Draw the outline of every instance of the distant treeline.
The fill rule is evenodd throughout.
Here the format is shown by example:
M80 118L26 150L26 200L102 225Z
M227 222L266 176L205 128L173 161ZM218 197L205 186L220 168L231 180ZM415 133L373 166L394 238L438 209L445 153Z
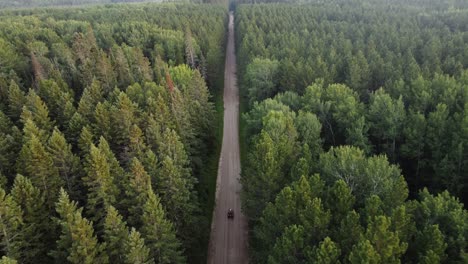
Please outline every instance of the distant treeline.
M403 6L407 8L413 7L418 9L425 8L429 10L435 10L458 9L466 8L468 6L468 2L464 0L361 0L357 1L341 0L237 0L236 3L241 4L248 4L271 3L284 3L307 4L329 5L346 6L373 6L377 5L384 6Z
M79 5L98 4L121 3L151 2L155 3L168 2L193 2L195 1L181 0L16 0L12 1L8 0L0 0L0 8L23 7L28 7L51 6L74 6Z

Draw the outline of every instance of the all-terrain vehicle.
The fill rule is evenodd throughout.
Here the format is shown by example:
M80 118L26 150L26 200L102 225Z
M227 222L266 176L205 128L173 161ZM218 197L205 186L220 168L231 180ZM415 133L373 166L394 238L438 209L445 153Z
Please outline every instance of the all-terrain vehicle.
M232 209L229 209L227 215L228 219L233 219L234 217L234 213Z

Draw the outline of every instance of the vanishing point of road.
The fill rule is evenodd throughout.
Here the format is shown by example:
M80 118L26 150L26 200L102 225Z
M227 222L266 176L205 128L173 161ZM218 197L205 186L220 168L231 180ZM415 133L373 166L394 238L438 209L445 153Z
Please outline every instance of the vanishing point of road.
M236 73L236 59L234 45L234 19L232 11L229 15L228 38L226 53L224 88L224 122L223 139L218 171L216 187L215 207L213 215L208 256L208 264L241 264L248 263L247 239L248 235L248 227L246 217L242 214L241 209L240 197L241 185L239 181L240 173L240 169L239 128L238 124L239 112L239 100ZM234 219L227 219L227 212L230 207L234 212Z

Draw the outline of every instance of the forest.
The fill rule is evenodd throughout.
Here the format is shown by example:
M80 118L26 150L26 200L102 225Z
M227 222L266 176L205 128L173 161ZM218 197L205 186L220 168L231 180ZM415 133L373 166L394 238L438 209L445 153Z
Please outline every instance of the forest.
M1 263L199 263L205 260L210 224L207 192L205 163L213 148L213 134L216 126L213 96L222 84L227 10L224 6L180 4L99 5L85 8L15 9L0 11L0 243Z
M241 193L242 210L248 219L249 263L287 264L308 263L426 263L468 263L468 141L468 2L461 0L240 0L229 3L234 15L240 101ZM0 264L31 263L163 263L206 263L219 152L226 43L228 23L228 3L221 0L174 3L118 3L112 0L50 0L0 1L0 257Z
M289 3L236 5L236 42L243 109L242 123L243 143L242 197L243 208L249 220L250 236L250 258L255 263L468 263L468 213L463 204L468 202L468 41L468 7L465 1L435 1L431 0L399 1L370 0L358 1L333 0L329 1L310 1L306 4Z

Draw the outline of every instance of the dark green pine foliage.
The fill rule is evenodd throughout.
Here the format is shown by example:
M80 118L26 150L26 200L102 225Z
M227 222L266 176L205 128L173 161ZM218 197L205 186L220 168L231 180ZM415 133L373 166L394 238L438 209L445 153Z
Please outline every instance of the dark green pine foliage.
M58 191L63 184L63 180L60 177L58 169L54 165L54 161L52 155L46 150L44 132L36 127L34 123L30 120L28 120L25 125L24 130L23 145L17 161L17 172L31 179L33 185L39 188L44 196L46 206L49 211L53 210L55 202L58 196Z
M174 228L171 222L167 219L159 197L149 188L148 194L148 198L143 208L142 223L141 232L150 251L150 257L154 259L156 263L166 264L173 263L185 263L186 261L182 251L181 243L176 237Z
M39 189L32 184L31 180L19 174L15 178L13 186L11 190L11 195L14 201L21 207L23 214L23 223L21 227L22 232L21 236L22 244L22 256L16 259L22 263L44 263L52 261L47 254L49 249L52 248L53 236L55 232L52 228L51 221L48 215L48 211L45 204L44 199Z
M150 249L145 245L145 241L140 234L136 229L132 227L129 234L127 239L125 245L126 250L125 263L130 264L153 264L155 263L154 259L150 257Z
M122 217L119 213L112 205L107 208L107 213L104 224L104 240L106 243L106 251L109 258L109 263L125 263L126 252L127 248L125 244L128 238L128 229Z
M148 197L148 193L151 188L151 179L150 177L141 163L138 159L134 158L130 165L130 172L128 176L128 182L126 188L126 195L127 199L122 207L128 210L128 221L131 226L139 228L142 226L142 222L143 206L147 201Z
M21 114L21 119L24 124L29 118L41 129L47 132L49 132L52 130L54 123L49 116L49 111L47 106L43 100L38 96L34 90L29 90L29 91L26 97L26 102L24 106L23 105L23 110Z
M77 200L82 197L81 191L83 190L81 180L80 182L82 168L81 166L79 157L73 154L72 150L72 146L68 144L63 134L55 127L48 141L47 146L48 151L52 157L54 166L58 169L59 174L64 184L65 189L72 199Z
M91 145L89 154L86 159L86 165L85 167L86 175L82 180L87 189L87 213L96 225L98 232L103 230L106 208L116 203L116 198L118 195L119 191L114 182L113 174L111 175L110 165L105 154L100 149L93 145Z
M106 243L106 249L110 263L118 263L133 264L131 263L148 264L155 263L154 261L150 256L150 251L140 233L133 227L129 231L122 217L114 207L110 206L107 210L107 214L104 226L104 240Z
M8 92L8 112L7 112L10 118L15 121L18 121L20 117L23 110L23 107L26 103L26 97L25 93L21 90L17 83L16 83L12 80L9 87Z
M59 239L57 242L57 248L51 252L56 262L61 263L66 262L80 264L105 263L109 263L108 257L105 253L105 245L99 243L94 231L92 223L82 216L82 208L78 208L77 204L69 199L68 195L62 188L60 191L60 196L56 204L56 209L59 217L56 221L61 230L61 234Z
M15 170L15 161L17 157L17 153L20 151L21 145L21 131L15 126L13 124L7 116L0 110L0 173L6 177L5 180L13 178Z
M0 189L0 245L2 253L7 257L14 259L20 259L22 253L22 249L23 245L21 240L22 236L21 227L23 223L23 216L21 208L14 200L12 196L7 194L3 189Z

